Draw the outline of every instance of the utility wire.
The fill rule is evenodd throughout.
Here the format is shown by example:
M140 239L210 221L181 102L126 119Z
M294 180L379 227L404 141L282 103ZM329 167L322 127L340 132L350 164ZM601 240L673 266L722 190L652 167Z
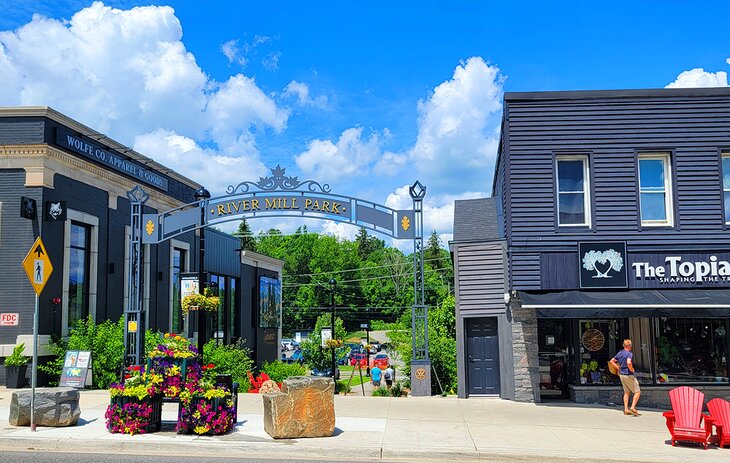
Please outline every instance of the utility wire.
M406 266L413 265L409 258L408 262L391 264L385 264L377 266L367 267L363 267L352 269L341 270L328 272L323 272L303 274L291 274L283 275L283 278L290 278L310 276L329 275L349 272L353 272L363 270L372 270L397 266L403 265ZM440 257L442 258L426 259L425 258L424 263L429 262L445 260L450 260L450 257Z
M372 277L349 280L344 280L341 282L337 282L338 285L342 284L358 282L374 280L387 279L402 276L407 276L413 274L410 272L406 273L392 275L387 275ZM292 288L310 286L317 286L322 283L313 283L287 284L281 285L285 288ZM451 270L448 268L444 268L442 269L432 269L424 270L424 274L429 273Z

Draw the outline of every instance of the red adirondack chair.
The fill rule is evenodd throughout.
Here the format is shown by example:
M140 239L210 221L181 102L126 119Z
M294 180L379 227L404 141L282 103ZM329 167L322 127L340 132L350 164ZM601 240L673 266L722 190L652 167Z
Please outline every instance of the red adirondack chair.
M723 447L730 444L730 402L720 398L715 398L707 402L707 407L713 420L717 435L717 445L722 448Z
M678 441L685 441L701 443L706 450L712 433L713 419L707 415L703 415L702 412L704 401L704 394L696 389L686 386L682 386L669 391L669 395L672 406L672 411L662 413L666 420L666 424L671 436L672 445L675 446Z

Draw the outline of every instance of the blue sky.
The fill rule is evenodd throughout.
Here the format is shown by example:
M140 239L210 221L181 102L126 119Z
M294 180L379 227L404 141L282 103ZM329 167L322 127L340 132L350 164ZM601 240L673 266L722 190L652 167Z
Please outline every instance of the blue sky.
M236 176L218 176L209 165L232 165L241 179L249 178L278 163L301 176L328 180L335 190L394 205L404 202L403 186L419 178L430 187L426 227L438 229L448 240L452 199L489 194L502 91L639 88L665 87L686 71L676 86L726 85L730 44L727 26L728 2L638 2L484 2L295 2L181 1L159 2L109 1L104 3L0 0L0 39L6 59L0 55L0 78L12 83L0 92L0 105L49 104L219 191ZM18 31L29 26L34 12L57 21L51 24L37 17L31 25L53 45L43 54L37 50L43 45ZM172 78L147 75L138 62L159 60L162 66L181 66ZM46 82L48 63L65 56L66 72ZM174 10L128 10L136 5L170 5ZM170 63L157 45L162 41L177 50ZM110 35L96 45L94 27ZM65 21L89 6L88 13L70 24ZM175 85L188 97L178 107ZM328 227L330 232L346 235L352 232ZM104 74L117 65L123 71Z

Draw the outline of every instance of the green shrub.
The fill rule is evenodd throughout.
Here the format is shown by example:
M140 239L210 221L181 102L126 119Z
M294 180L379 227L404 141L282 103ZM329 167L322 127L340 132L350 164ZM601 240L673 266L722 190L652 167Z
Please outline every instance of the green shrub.
M241 392L250 390L250 383L248 379L248 374L251 370L254 363L250 356L250 349L245 346L245 340L239 340L236 344L228 345L218 345L215 340L210 340L204 345L203 354L203 360L204 364L214 364L215 366L213 370L215 374L231 374L233 381L239 383Z
M353 390L352 389L345 381L341 380L336 382L336 388L338 393L349 393Z
M265 373L275 382L279 383L292 376L304 376L308 372L304 366L296 363L290 363L290 364L279 361L275 361L273 362L265 363L261 369L261 372Z
M93 387L99 389L106 389L111 383L119 380L124 358L124 322L123 318L116 322L107 320L96 326L93 317L89 316L85 319L78 320L70 332L68 342L58 338L52 338L49 347L55 358L38 367L49 376L49 384L56 385L59 381L66 351L73 350L90 351L92 356L92 369Z
M38 370L46 374L49 386L58 386L59 383L64 361L65 353L67 349L67 342L62 339L52 335L48 347L48 348L54 356L43 364L38 366Z
M386 388L384 387L380 387L373 390L371 395L374 397L387 397L391 396L391 395L390 391Z

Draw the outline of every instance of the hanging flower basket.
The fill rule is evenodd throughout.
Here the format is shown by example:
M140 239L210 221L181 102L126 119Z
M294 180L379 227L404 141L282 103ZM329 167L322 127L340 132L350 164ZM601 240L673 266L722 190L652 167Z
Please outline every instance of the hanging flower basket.
M204 294L192 294L184 297L181 302L182 312L184 316L188 315L189 311L194 310L202 310L210 312L216 312L220 305L220 300L218 296L214 296L210 288L205 288Z

